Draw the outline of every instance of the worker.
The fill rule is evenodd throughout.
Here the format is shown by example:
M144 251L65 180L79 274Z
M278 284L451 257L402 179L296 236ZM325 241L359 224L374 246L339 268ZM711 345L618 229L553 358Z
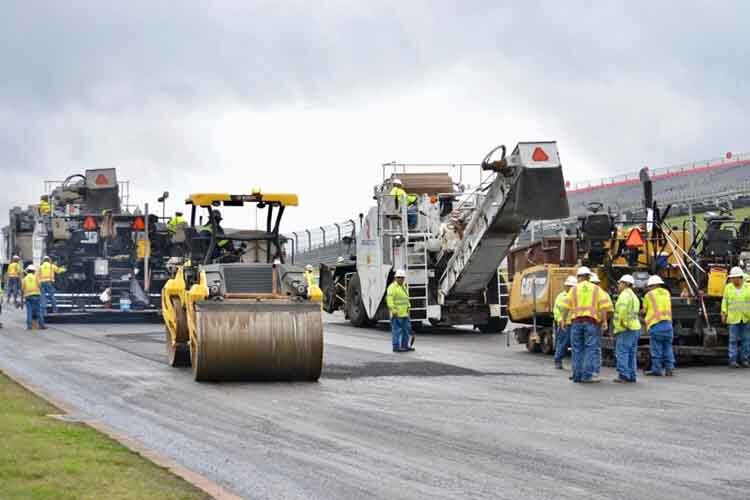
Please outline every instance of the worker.
M594 372L594 376L598 376L600 375L602 360L602 350L601 346L602 336L608 329L606 318L603 318L601 322L601 334L597 338L597 342L595 358L596 362ZM602 290L607 296L611 303L611 298L605 288L601 285L601 281L597 273L592 272L590 280L592 284L594 284L602 289Z
M392 343L393 352L401 352L414 351L414 348L410 346L411 328L411 324L409 315L410 307L410 301L408 289L405 284L405 280L406 274L404 270L400 269L396 271L394 281L389 285L386 295L386 303L391 317Z
M212 210L215 227L216 237L217 241L212 258L218 258L222 252L231 252L234 250L234 246L230 240L224 239L225 233L221 225L221 221L223 220L222 216L219 210ZM211 220L200 228L199 232L203 237L210 238L212 233Z
M721 321L728 326L729 333L728 352L729 368L750 367L750 284L745 283L742 270L738 267L733 267L728 276L729 283L725 287L721 307Z
M391 182L393 186L389 194L392 196L396 197L396 206L400 207L402 202L407 204L407 222L409 227L415 227L417 224L417 208L416 203L418 199L417 195L407 193L403 188L403 184L401 180L395 177Z
M22 274L22 267L19 255L14 255L11 262L8 266L6 274L7 279L6 294L6 302L10 302L12 300L16 307L20 306L19 300Z
M675 365L675 361L673 349L673 330L670 292L663 287L664 282L658 275L651 275L647 281L647 292L644 297L642 313L644 317L650 340L651 369L644 374L650 376L672 376Z
M593 376L598 364L596 360L598 338L601 334L601 324L607 313L613 309L609 296L599 287L590 282L591 271L588 267L582 266L576 272L578 282L570 291L562 302L561 307L567 315L566 320L571 322L569 332L572 349L572 373L571 380L575 383L596 383L600 382L599 376Z
M48 300L52 307L52 312L57 313L56 291L54 285L57 274L65 273L65 267L59 267L51 261L50 256L45 256L38 272L41 289L41 308L46 314L47 310Z
M51 207L50 207L48 195L42 195L40 198L40 202L38 206L39 214L43 216L49 215L51 210Z
M44 321L44 312L41 306L41 286L39 278L33 265L29 265L26 269L26 274L22 283L22 294L26 309L26 324L27 330L31 330L34 315L36 315L38 323L40 329L46 329Z
M183 212L179 211L176 211L174 216L168 221L167 225L168 233L175 234L178 227L182 225L187 225L187 221L183 218Z
M315 285L314 267L310 264L306 264L304 274L308 288L308 289Z
M615 340L616 365L618 377L613 380L617 383L636 383L636 358L638 340L640 336L641 326L639 319L640 301L632 289L634 285L634 278L628 274L624 274L618 281L618 296L615 306L613 323Z
M554 305L553 311L555 326L555 346L554 361L556 369L563 369L563 365L562 361L570 346L569 325L566 321L566 311L563 311L562 304L570 290L578 283L574 276L568 276L564 283L564 290L557 295Z

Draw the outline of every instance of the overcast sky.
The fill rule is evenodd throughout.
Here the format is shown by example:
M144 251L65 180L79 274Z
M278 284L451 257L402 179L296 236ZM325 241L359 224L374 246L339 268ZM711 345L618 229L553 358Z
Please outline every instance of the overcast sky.
M750 2L660 2L338 1L260 2L58 1L0 0L0 117L1 221L10 206L37 200L44 179L60 179L88 168L118 167L121 179L130 179L134 202L152 201L165 189L172 193L170 211L192 191L249 192L252 187L299 193L301 206L288 212L286 231L346 219L368 208L373 184L379 181L382 161L478 161L495 144L513 145L520 140L558 140L566 178L572 181L720 156L727 151L750 151L747 121L750 114Z

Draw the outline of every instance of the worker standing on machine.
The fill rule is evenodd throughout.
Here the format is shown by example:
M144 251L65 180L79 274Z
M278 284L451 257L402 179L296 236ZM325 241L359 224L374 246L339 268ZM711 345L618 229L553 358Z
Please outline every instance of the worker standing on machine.
M405 280L406 274L404 270L400 269L396 271L394 281L388 286L386 297L386 303L391 316L392 342L393 352L401 352L414 351L415 349L410 346L411 328L411 324L409 315L410 307L410 300L408 290L405 284Z
M417 208L416 204L418 197L413 194L408 194L403 188L402 180L395 178L391 181L393 186L389 194L395 197L396 201L396 208L400 207L402 203L407 203L407 223L410 228L417 226Z
M305 267L304 275L308 289L308 290L312 288L316 283L315 284L314 268L311 264L307 264Z
M20 262L20 258L18 255L14 255L11 262L8 266L6 274L7 278L6 289L6 302L8 302L12 299L15 306L20 307L19 299L21 290L22 267Z
M38 323L40 329L46 329L44 321L44 311L41 305L41 285L34 265L29 265L26 269L26 274L23 280L22 287L22 296L25 303L26 311L26 324L27 330L32 330L34 314L36 315Z
M564 283L564 290L557 295L554 305L553 312L555 324L555 346L554 361L556 369L563 369L562 361L570 346L569 325L566 319L566 312L563 308L563 302L572 288L578 283L574 276L568 276Z
M613 382L620 383L635 383L637 370L636 352L641 329L641 325L639 320L640 302L633 290L634 279L630 274L625 274L618 280L618 289L619 293L615 307L613 322L615 341L616 364L618 376Z
M571 322L569 333L572 347L572 375L571 380L575 383L597 383L601 380L593 374L598 364L596 360L598 338L601 334L601 323L606 314L613 309L609 296L598 286L590 282L591 269L582 265L576 273L578 282L571 290L561 305L562 309L567 312L567 317Z
M180 225L187 225L187 221L183 218L183 212L179 211L176 211L174 216L168 221L167 226L168 232L172 235L176 233L177 229Z
M48 195L42 195L40 198L40 202L38 205L39 215L45 216L49 215L51 211L51 207L50 207Z
M45 256L39 270L39 280L41 287L41 308L46 314L48 301L49 300L52 306L52 310L55 314L57 311L56 292L54 285L57 274L65 273L65 268L58 266L52 262L49 256Z
M746 368L750 367L750 285L745 282L742 269L738 267L733 267L728 276L729 282L725 287L721 307L721 321L728 326L729 333L728 352L728 363L730 368L737 368L741 365Z
M651 369L644 374L648 376L672 376L675 363L673 348L673 332L671 302L670 292L663 287L664 283L660 276L652 275L647 282L647 292L643 300L643 311L650 338Z

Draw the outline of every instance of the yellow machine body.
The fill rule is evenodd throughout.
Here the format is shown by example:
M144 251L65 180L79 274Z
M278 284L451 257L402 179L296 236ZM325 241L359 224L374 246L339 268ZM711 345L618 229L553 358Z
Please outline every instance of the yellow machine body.
M575 274L575 268L563 267L548 264L530 267L515 274L512 283L509 305L509 313L511 320L515 322L526 323L530 322L534 316L551 317L556 297L564 288L564 282L567 276Z

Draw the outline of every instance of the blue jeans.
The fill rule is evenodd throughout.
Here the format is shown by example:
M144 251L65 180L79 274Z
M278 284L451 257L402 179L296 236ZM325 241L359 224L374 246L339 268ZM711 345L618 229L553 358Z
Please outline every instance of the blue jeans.
M407 221L409 228L413 228L417 226L418 220L418 208L414 205L407 207Z
M44 314L43 310L40 306L41 300L39 296L30 296L25 298L26 316L26 325L28 329L32 329L32 321L35 314L36 316L40 327L44 327Z
M728 351L729 363L745 362L750 361L750 323L739 323L728 326L729 334ZM738 350L738 342L739 344L739 353Z
M17 301L20 295L20 278L16 278L10 277L12 278L8 278L6 296L10 299L12 298L14 302L18 302Z
M394 349L404 349L409 347L409 343L411 331L411 323L409 317L398 318L394 317L391 319L392 337L392 345Z
M636 330L627 330L617 334L615 338L616 361L616 365L619 377L628 381L635 382L636 378L637 365L636 358L638 339L640 335L640 331Z
M600 335L600 329L597 325L586 322L574 322L570 327L569 331L572 350L572 378L573 382L587 381L591 378L598 363L595 358L597 354L597 340Z
M602 338L602 332L600 327L598 330L598 334L596 337L596 351L594 357L594 363L593 373L598 376L601 370L602 356L602 350L601 346Z
M570 336L569 331L571 327L565 328L558 327L556 332L555 341L555 346L554 361L556 365L562 363L562 360L565 356L570 345Z
M673 333L671 329L671 321L669 331L654 331L653 328L649 330L650 336L651 372L659 375L663 374L664 370L672 370L675 366L675 361L673 349ZM666 322L661 322L656 325L660 325Z
M47 308L47 301L49 297L53 312L57 312L57 304L55 295L56 291L53 282L41 282L41 306L42 310L46 312Z

